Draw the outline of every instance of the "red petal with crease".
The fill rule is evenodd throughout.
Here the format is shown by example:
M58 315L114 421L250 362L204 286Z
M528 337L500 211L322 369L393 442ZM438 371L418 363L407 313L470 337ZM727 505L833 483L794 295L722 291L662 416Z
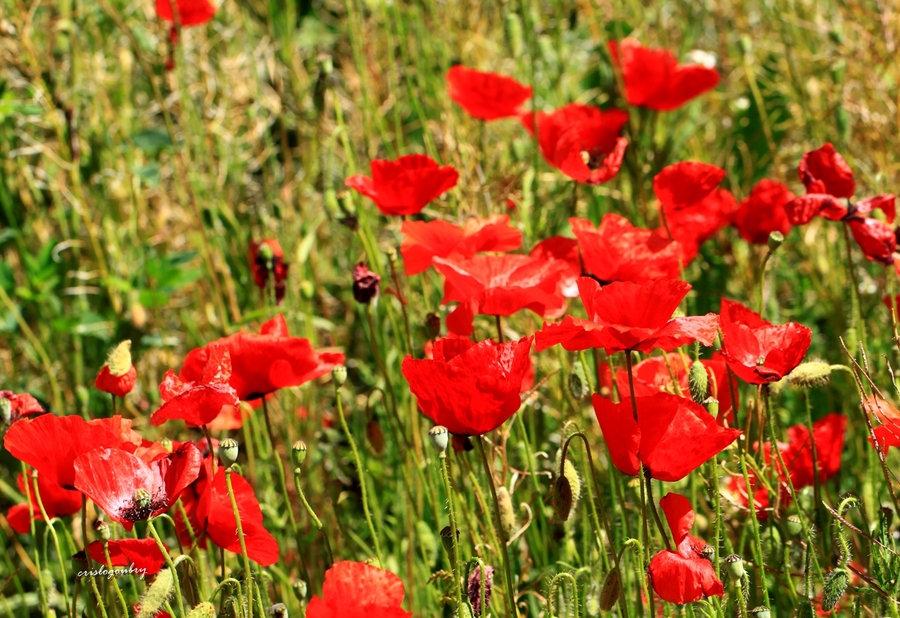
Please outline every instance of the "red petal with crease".
M695 204L707 197L725 177L726 171L714 165L699 162L687 161L667 166L658 174L654 178L653 184L655 195L665 209L681 210Z
M831 143L825 143L822 147L804 154L798 167L798 176L806 188L808 193L826 193L835 197L846 198L852 197L855 191L855 182L852 170L841 155L837 153Z
M458 171L451 166L441 166L428 156L419 154L403 155L395 160L372 160L371 165L371 177L355 175L345 179L345 184L373 201L382 213L389 215L407 216L417 214L429 203L457 185Z
M494 73L483 72L457 65L451 68L446 75L450 97L470 115L476 118L489 121L498 119L518 116L521 112L520 107L532 96L532 88L523 85L512 78Z

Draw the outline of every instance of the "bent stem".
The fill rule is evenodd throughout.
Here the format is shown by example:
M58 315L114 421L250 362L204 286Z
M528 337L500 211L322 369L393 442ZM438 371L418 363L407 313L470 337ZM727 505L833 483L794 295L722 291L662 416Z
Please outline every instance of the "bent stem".
M303 570L307 572L305 561L302 555L300 534L289 497L285 473L282 461L277 450L275 436L270 419L266 398L262 397L262 402L263 414L268 435L272 451L273 458L276 464L275 468L278 476L280 490L281 490L288 516L289 522L297 544L298 553Z
M499 501L497 497L493 474L488 461L486 452L483 445L483 437L479 437L477 440L485 472L488 478L488 483L494 503L494 514L496 518L497 530L501 552L500 553L503 562L507 593L507 599L509 616L514 617L518 616L516 605L514 587L511 572L506 536L501 520Z
M452 487L450 477L449 462L445 452L441 452L439 456L442 478L447 499L448 510L450 522L450 526L452 555L450 556L452 571L454 582L454 588L457 606L457 612L462 614L462 588L459 570L459 557L460 555L457 534L458 528L456 517Z
M232 469L230 466L225 469L225 477L227 489L237 530L237 534L239 539L244 570L246 590L246 604L248 615L252 618L253 612L252 589L253 591L252 572L249 557L247 551L240 515L231 479ZM180 604L180 593L176 582L176 591L178 594ZM154 538L158 538L154 531ZM224 568L224 559L223 561L223 570Z
M324 529L321 521L316 514L306 498L302 488L300 480L301 468L294 468L294 482L299 496L303 505L313 522L315 527L322 535L328 556L329 562L329 566L334 563L334 558L333 553L328 536Z

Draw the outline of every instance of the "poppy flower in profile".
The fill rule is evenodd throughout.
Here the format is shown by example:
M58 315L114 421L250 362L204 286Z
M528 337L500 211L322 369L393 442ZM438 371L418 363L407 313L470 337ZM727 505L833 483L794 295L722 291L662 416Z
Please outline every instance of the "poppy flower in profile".
M283 299L286 289L285 282L288 276L289 266L284 260L283 250L279 242L274 239L264 239L258 242L250 241L250 263L256 286L265 294L269 283L269 277L271 273L275 295L276 304L280 304Z
M724 596L724 586L717 576L712 563L704 553L707 543L689 533L694 523L694 512L687 498L681 495L670 492L660 500L659 504L665 514L675 547L674 551L666 549L656 554L650 562L648 573L655 592L664 600L679 605L698 601L711 596Z
M511 251L520 248L523 234L509 224L509 215L493 215L483 219L473 217L468 219L460 226L441 220L435 220L430 222L407 220L402 223L401 232L404 236L400 251L404 261L405 273L409 275L418 274L427 270L435 257L447 257L454 255L469 259L478 253Z
M732 219L732 223L738 230L741 237L748 242L756 244L766 244L771 233L776 231L786 235L792 227L784 207L796 197L783 183L768 179L763 179L752 188L750 194L740 204Z
M232 371L228 382L235 390L239 399L246 401L255 400L282 388L298 386L327 374L337 365L344 363L346 357L342 353L316 352L306 338L290 337L284 315L280 314L263 324L260 335L245 333L236 333L215 341L202 348L197 348L188 353L178 377L184 382L197 382L202 379L206 365L215 346L219 345L227 347L231 359Z
M25 484L25 475L20 473L17 477L17 484L21 493L30 497L31 507L26 503L14 505L7 513L7 519L14 530L20 534L27 534L30 530L30 513L34 514L34 520L44 519L35 494L34 484L37 480L37 490L40 496L40 502L51 519L74 514L81 508L82 498L82 492L66 489L54 482L50 481L40 474L34 475L32 471L28 470L27 474L30 484L27 492Z
M141 445L142 439L132 428L132 422L117 415L110 418L86 421L80 416L58 416L46 414L30 419L22 419L13 424L4 437L4 446L10 454L37 470L41 481L53 482L69 490L75 489L75 471L73 463L79 455L96 448L108 448L121 449L132 452Z
M666 166L654 178L653 182L654 192L662 207L668 210L681 210L698 203L708 196L725 177L726 171L716 166L700 162L690 161L685 161Z
M897 248L897 240L894 230L883 222L873 218L865 217L848 219L847 224L853 237L867 259L889 265L894 264L894 253Z
M174 21L172 6L174 3L181 26L194 26L203 24L209 22L214 16L217 9L215 4L210 0L156 0L156 12L158 17L166 21Z
M691 206L677 210L670 206L664 210L668 230L663 227L656 230L657 234L672 238L682 246L682 265L686 266L697 256L701 245L714 237L718 231L728 226L738 205L733 195L725 189L716 188L700 201Z
M513 78L489 72L483 72L457 65L448 70L446 76L450 98L462 107L467 113L475 118L488 121L517 116L521 113L520 106L532 96L532 88L521 84Z
M667 393L659 393L646 397L636 397L638 420L634 419L631 397L624 397L619 404L595 394L592 398L592 403L613 463L624 474L635 476L640 474L642 465L654 479L670 482L678 481L723 450L741 434L740 430L721 427L705 408L687 398Z
M31 395L27 393L18 394L8 390L0 390L0 423L13 423L23 417L45 413L46 411L38 401Z
M207 425L219 416L224 406L238 406L239 402L236 391L228 382L233 372L228 348L223 345L210 345L209 354L201 376L196 382L182 381L172 369L168 370L159 386L159 390L163 403L150 417L151 425L158 426L169 420L183 420L188 426L195 427Z
M499 427L520 408L520 389L524 378L531 368L530 350L533 338L527 337L516 341L499 344L487 339L476 344L465 338L442 338L435 341L432 348L433 360L417 359L407 356L402 362L402 372L418 402L419 410L437 424L444 426L453 434L472 436L485 434Z
M142 575L153 575L159 572L166 564L166 559L155 540L151 538L136 539L132 538L125 538L117 540L106 541L110 559L108 564L103 541L94 541L88 545L88 552L92 560L103 565L115 567L125 567L132 566L136 572Z
M176 450L167 456L148 463L131 453L115 448L96 448L81 455L74 461L75 475L75 485L113 520L123 524L130 531L134 522L147 520L168 510L178 498L181 492L195 480L199 474L202 457L198 449L191 443L184 443Z
M657 349L668 351L697 340L707 346L711 346L718 332L718 317L711 313L704 316L671 318L673 313L692 286L684 281L669 279L658 279L644 283L618 282L603 286L593 279L583 276L577 280L581 299L587 313L588 319L566 316L561 323L545 323L535 336L537 352L560 343L568 351L578 351L590 348L603 348L608 354L628 350L647 352Z
M900 447L900 412L891 404L885 400L875 396L869 396L863 404L864 411L876 418L880 424L874 428L874 434L879 448L886 455L891 447ZM869 437L869 442L874 444Z
M803 359L811 343L812 332L809 328L793 322L782 325L775 325L762 319L759 315L740 303L722 298L721 302L720 321L723 337L722 356L736 375L750 384L763 384L778 381L793 370Z
M558 260L538 260L527 255L506 255L494 256L479 255L470 259L454 258L434 258L435 269L445 276L443 304L456 301L460 304L447 316L446 323L449 331L458 335L469 336L473 331L473 320L475 315L509 316L523 309L528 309L543 317L552 318L561 316L566 308L566 301L558 289L558 283L567 265Z
M396 161L384 160L373 160L370 165L371 177L358 174L345 179L345 185L372 200L383 214L388 215L406 216L418 214L427 204L455 186L458 181L458 171L451 166L441 166L427 155L412 154L399 157Z
M326 571L321 598L315 595L310 601L306 611L307 618L343 618L353 616L368 616L372 618L410 618L413 614L402 609L405 592L401 578L391 572L360 562L340 561L335 563Z
M220 466L200 497L196 509L198 520L204 523L201 530L195 529L195 533L203 532L216 546L234 553L241 553L241 545L226 483L224 466ZM241 525L248 556L261 566L270 566L279 560L279 547L277 541L266 529L263 522L263 515L252 487L241 475L231 472L232 485L241 521Z
M116 397L122 398L130 392L135 385L137 374L133 365L130 351L131 347L131 340L126 340L119 343L110 353L105 363L95 379L95 388L108 393Z
M537 244L529 253L530 257L541 260L556 260L561 261L565 264L565 268L561 275L558 288L565 298L574 298L578 296L577 279L582 274L581 259L577 240L560 236L555 236L546 239Z
M581 251L585 271L602 282L626 281L641 282L663 277L675 279L680 276L682 248L679 243L656 231L633 226L625 217L611 213L604 215L598 228L588 220L576 218L568 219Z
M539 146L544 157L549 164L576 181L593 185L605 183L614 177L621 167L628 141L619 135L628 118L627 112L615 109L604 110L591 106L576 104L569 104L549 114L542 112L536 114ZM520 117L524 126L533 137L535 115L526 112Z
M809 194L827 194L841 198L851 198L855 191L854 173L841 155L835 151L834 146L830 143L825 143L821 148L806 153L802 156L798 169L798 176Z
M614 63L620 67L625 88L625 95L630 105L644 107L658 111L670 111L676 109L701 94L716 87L721 79L717 69L700 64L679 64L674 54L668 50L644 47L636 39L628 37L617 43L611 40L608 45Z

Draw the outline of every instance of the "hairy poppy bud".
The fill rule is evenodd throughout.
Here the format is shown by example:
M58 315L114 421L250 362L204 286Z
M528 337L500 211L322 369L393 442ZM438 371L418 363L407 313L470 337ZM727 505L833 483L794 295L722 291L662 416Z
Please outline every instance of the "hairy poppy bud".
M580 360L574 363L572 367L572 371L568 377L568 388L573 398L580 401L590 394L590 385L588 381L585 369Z
M270 616L274 618L289 618L289 614L287 606L283 603L276 603L268 608L267 613Z
M362 304L367 304L378 296L381 278L374 272L370 270L364 262L360 262L354 268L352 272L353 282L353 294L356 301Z
M225 467L229 467L234 464L237 460L239 452L239 446L236 440L228 438L220 442L218 450L219 457Z
M754 608L749 611L750 615L754 618L771 618L771 612L769 608L765 606L759 606Z
M347 377L347 368L343 365L336 365L332 370L332 380L334 381L335 385L339 387L344 385L346 381Z
M811 361L799 365L788 375L791 385L799 387L806 388L822 386L829 382L832 371L832 366L827 363L819 361Z
M293 582L292 587L293 592L298 601L302 602L306 599L308 592L308 587L307 583L303 580L298 579Z
M449 433L446 427L439 425L432 427L429 431L429 435L434 446L439 452L439 457L443 459L446 455L446 450L449 444Z
M292 452L291 454L294 467L298 469L301 468L307 456L307 446L305 442L301 440L297 440L292 446Z
M703 405L707 398L709 389L709 380L706 368L700 361L694 361L690 368L689 377L689 389L694 402Z
M839 568L834 570L826 577L824 585L824 591L821 605L823 610L827 611L831 611L836 605L845 591L849 582L849 576L848 571L844 568Z
M500 524L507 539L511 536L515 526L515 515L510 494L505 486L499 486L496 491L497 495Z
M784 240L784 235L778 231L774 231L769 234L767 245L770 252L774 252L783 244Z
M215 618L215 606L208 602L201 602L186 614L186 618Z
M560 475L554 481L551 487L551 491L550 500L553 507L555 517L559 520L564 522L568 520L573 504L573 498L572 489L566 476Z
M480 566L475 568L469 578L467 588L467 595L476 616L481 616L483 612L489 606L492 589L492 585L494 570L492 566L484 566L484 582L482 582ZM482 609L481 599L482 585L484 589L484 606Z
M435 339L440 335L441 325L441 319L436 313L431 312L426 315L424 326L427 339Z
M173 591L174 587L174 575L171 569L165 568L160 570L153 582L145 591L141 598L140 609L137 613L137 618L151 618L156 615L165 603Z
M604 581L600 596L600 608L604 611L610 611L614 606L618 600L621 593L621 585L617 571L614 569L609 571Z
M737 554L731 554L723 558L730 575L739 582L746 572L744 566L742 557Z
M811 601L807 598L800 600L800 604L795 615L798 618L813 618L816 616L816 612Z
M579 475L574 465L570 460L566 459L559 473L558 482L553 488L556 492L557 502L553 503L556 516L562 521L567 521L571 515L571 511L576 507L579 500L582 488L582 483ZM559 481L559 477L565 479L565 482Z

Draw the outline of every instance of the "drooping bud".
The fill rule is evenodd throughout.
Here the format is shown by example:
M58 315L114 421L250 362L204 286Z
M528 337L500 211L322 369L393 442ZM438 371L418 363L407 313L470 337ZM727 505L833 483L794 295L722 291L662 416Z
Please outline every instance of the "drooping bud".
M484 610L489 607L491 595L494 570L492 566L484 566L484 582L482 582L480 566L475 568L469 578L467 586L467 595L476 616L481 616ZM481 599L482 585L484 589L484 606L482 609Z
M426 315L424 326L426 338L430 340L438 337L441 329L441 319L436 313L431 312Z
M844 568L838 568L830 572L825 580L824 589L821 606L824 611L831 611L836 605L845 591L849 582L849 576L848 571Z
M791 385L803 388L808 388L822 386L829 382L832 371L832 366L827 363L819 361L811 361L799 365L788 375Z
M553 482L551 486L550 501L553 508L555 517L560 521L564 522L568 520L573 504L573 496L571 487L569 481L565 475L559 475Z
M151 618L155 616L163 606L171 594L174 588L174 575L171 569L167 568L163 568L156 576L154 580L146 590L141 598L140 609L137 613L136 618Z
M691 366L689 374L689 388L693 402L703 405L708 397L709 387L709 377L705 366L699 361L694 361Z
M777 231L772 231L769 235L767 242L768 247L770 252L774 252L783 244L784 240L784 236L781 232Z
M561 488L562 493L560 497L562 500L561 506L568 504L565 518L559 517L563 521L568 520L579 501L582 489L582 482L578 473L573 463L567 458L563 465L560 476L566 479L565 487Z
M455 560L454 556L453 547L452 530L449 525L441 529L440 534L441 542L448 556L450 556ZM459 537L459 533L457 531L457 541Z
M364 262L360 262L354 268L352 272L353 282L353 294L356 301L362 304L367 304L378 296L379 292L381 277L374 272L370 270Z
M340 387L344 385L346 381L347 377L347 368L343 365L338 365L333 368L332 373L332 379L336 386Z
M289 618L289 614L287 606L283 603L276 603L269 607L266 614L275 618Z
M373 452L376 456L380 456L384 452L385 440L383 432L377 418L372 418L366 423L365 430L367 441L371 447Z
M109 368L109 372L112 376L121 377L127 374L130 370L132 366L131 347L131 340L124 340L111 350L107 359L107 365Z
M94 531L98 533L103 541L108 541L111 537L111 530L109 525L104 519L98 519L94 522L93 527Z
M230 438L220 441L218 450L219 458L226 468L236 463L239 453L239 446L236 440Z
M745 570L742 557L737 554L730 554L723 559L732 578L740 582L746 571Z
M607 573L600 596L600 608L604 611L610 611L617 602L621 593L621 583L617 571L614 569Z
M521 57L523 46L523 29L520 16L515 12L511 11L506 14L504 26L504 33L510 51L511 57Z
M567 382L569 391L573 398L580 402L590 394L590 384L587 378L586 371L580 359L573 364L571 373L569 374Z
M449 444L450 434L446 427L439 425L432 427L429 431L429 435L434 446L438 450L440 459L446 457L446 450Z
M500 523L506 539L509 539L512 534L515 527L516 520L511 498L509 492L505 486L499 486L496 491L497 495Z
M771 612L769 608L765 606L759 606L750 610L750 615L754 618L771 618Z
M297 469L301 468L307 457L307 446L305 442L301 440L297 440L292 446L291 456L293 465Z

